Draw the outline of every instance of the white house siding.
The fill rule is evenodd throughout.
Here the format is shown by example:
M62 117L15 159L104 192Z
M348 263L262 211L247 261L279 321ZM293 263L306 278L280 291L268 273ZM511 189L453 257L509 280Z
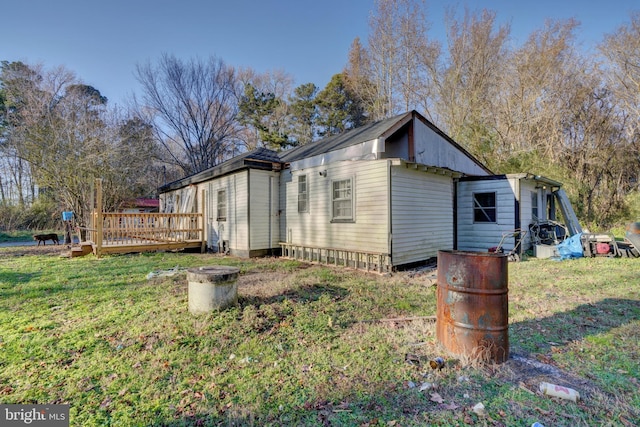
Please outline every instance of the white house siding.
M396 158L408 160L409 159L408 142L408 137L406 133L399 138L393 141L387 140L384 145L385 149L384 153L379 156L382 158Z
M278 172L265 171L254 169L249 171L250 193L249 195L250 211L249 243L251 252L266 251L274 248L278 248L279 237L279 179Z
M536 187L536 182L531 180L520 180L520 229L527 232L522 243L523 249L528 249L531 245L531 240L529 232L529 226L533 223L532 206L531 193L535 193L538 200L538 213L544 213L544 208L541 200L540 193Z
M469 175L485 176L489 174L479 165L440 135L420 121L416 119L414 130L414 142L415 162L422 164L450 169L456 171L462 172Z
M286 228L281 235L282 241L312 247L333 248L357 251L375 252L389 254L389 233L388 224L389 201L388 192L388 162L384 160L371 160L367 161L341 161L325 165L283 172L281 182L284 187L280 189L285 195L284 203L280 207L285 212L286 220L280 223L286 224ZM332 181L352 178L354 222L332 222ZM307 175L309 206L308 212L298 212L298 175Z
M287 228L288 201L289 199L293 200L294 196L290 192L295 190L297 193L297 183L292 183L292 173L290 169L285 169L280 172L279 181L280 179L279 196L279 242L290 242L288 235ZM292 211L293 214L297 215L297 211ZM297 194L296 196L296 207L297 205Z
M403 165L391 167L391 193L392 241L392 261L394 266L422 261L437 256L438 250L449 250L453 248L454 225L453 216L453 183L451 177L434 174L412 169Z
M457 189L457 250L486 252L489 248L497 246L500 242L502 234L515 229L515 202L516 198L515 187L517 180L497 179L459 181ZM496 223L486 223L474 222L473 194L482 192L496 192ZM504 245L505 250L510 250L513 246L514 239L507 239Z
M249 250L249 229L248 222L249 218L248 199L248 171L244 170L240 172L214 179L202 184L206 190L206 209L205 216L206 226L207 246L217 251L220 241L228 241L228 248L231 254L241 256L248 256ZM217 200L218 190L226 189L227 201L227 212L226 221L217 221Z

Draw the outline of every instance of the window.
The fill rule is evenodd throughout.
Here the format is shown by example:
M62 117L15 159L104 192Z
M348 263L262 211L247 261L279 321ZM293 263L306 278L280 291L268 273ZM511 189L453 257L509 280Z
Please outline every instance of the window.
M298 212L308 212L309 208L308 201L308 194L307 175L299 175L298 178Z
M353 221L353 204L352 181L351 179L346 179L344 180L332 181L332 220L337 222L344 221Z
M531 209L532 217L533 221L537 221L539 219L538 212L538 196L537 192L531 192Z
M491 192L489 193L473 193L474 215L474 222L492 223L496 223L496 192Z
M227 203L226 190L222 189L223 190L218 190L217 195L217 221L226 221L227 213Z

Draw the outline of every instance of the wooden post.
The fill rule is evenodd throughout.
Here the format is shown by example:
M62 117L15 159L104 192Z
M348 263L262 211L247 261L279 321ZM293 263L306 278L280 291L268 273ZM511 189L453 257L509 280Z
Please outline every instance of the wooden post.
M96 252L95 254L97 258L100 258L102 246L103 232L103 219L102 196L102 179L96 179L96 228Z
M205 253L206 249L205 226L205 215L206 211L205 206L205 189L202 189L201 194L201 201L200 205L201 207L200 211L201 215L199 219L200 227L199 225L200 231L201 249L201 253Z

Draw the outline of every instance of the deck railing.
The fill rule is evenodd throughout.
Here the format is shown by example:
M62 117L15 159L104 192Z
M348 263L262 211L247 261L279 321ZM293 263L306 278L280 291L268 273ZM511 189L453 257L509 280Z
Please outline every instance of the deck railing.
M206 246L204 227L204 217L202 213L115 213L102 211L102 179L95 179L95 197L91 201L92 210L88 226L82 229L87 233L84 242L90 244L94 253L98 257L103 253L117 253L173 249L181 249L199 247L203 253Z
M87 237L94 245L94 250L98 255L103 248L140 246L158 247L169 246L174 247L181 243L189 243L200 242L204 245L204 238L203 215L199 213L110 213L93 211L91 219L91 225L87 230Z

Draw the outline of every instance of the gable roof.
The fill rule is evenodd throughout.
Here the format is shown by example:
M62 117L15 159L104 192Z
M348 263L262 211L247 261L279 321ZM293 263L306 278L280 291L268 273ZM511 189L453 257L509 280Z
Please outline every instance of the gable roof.
M274 168L274 164L280 165L281 161L277 152L263 147L254 150L243 153L213 167L197 173L161 186L158 190L161 193L181 188L193 184L199 183L215 177L226 175L249 167L257 169L271 170L280 168Z
M412 120L418 120L421 122L466 156L474 163L489 174L493 174L492 171L454 140L418 112L414 110L346 131L340 134L329 137L301 146L280 153L280 157L283 163L288 163L346 148L355 145L381 138L386 138L392 135Z
M272 150L262 147L236 156L214 167L170 183L166 184L159 188L160 193L177 189L231 173L248 168L253 168L267 170L277 170L280 165L346 148L381 138L385 139L416 118L427 126L489 174L493 174L489 169L450 137L419 113L414 110L356 128L278 153Z
M325 138L282 152L280 156L283 162L288 163L305 158L334 151L364 142L373 140L381 137L388 133L389 129L393 129L399 124L404 124L412 113L409 112L372 123L356 128L348 130L336 135Z

